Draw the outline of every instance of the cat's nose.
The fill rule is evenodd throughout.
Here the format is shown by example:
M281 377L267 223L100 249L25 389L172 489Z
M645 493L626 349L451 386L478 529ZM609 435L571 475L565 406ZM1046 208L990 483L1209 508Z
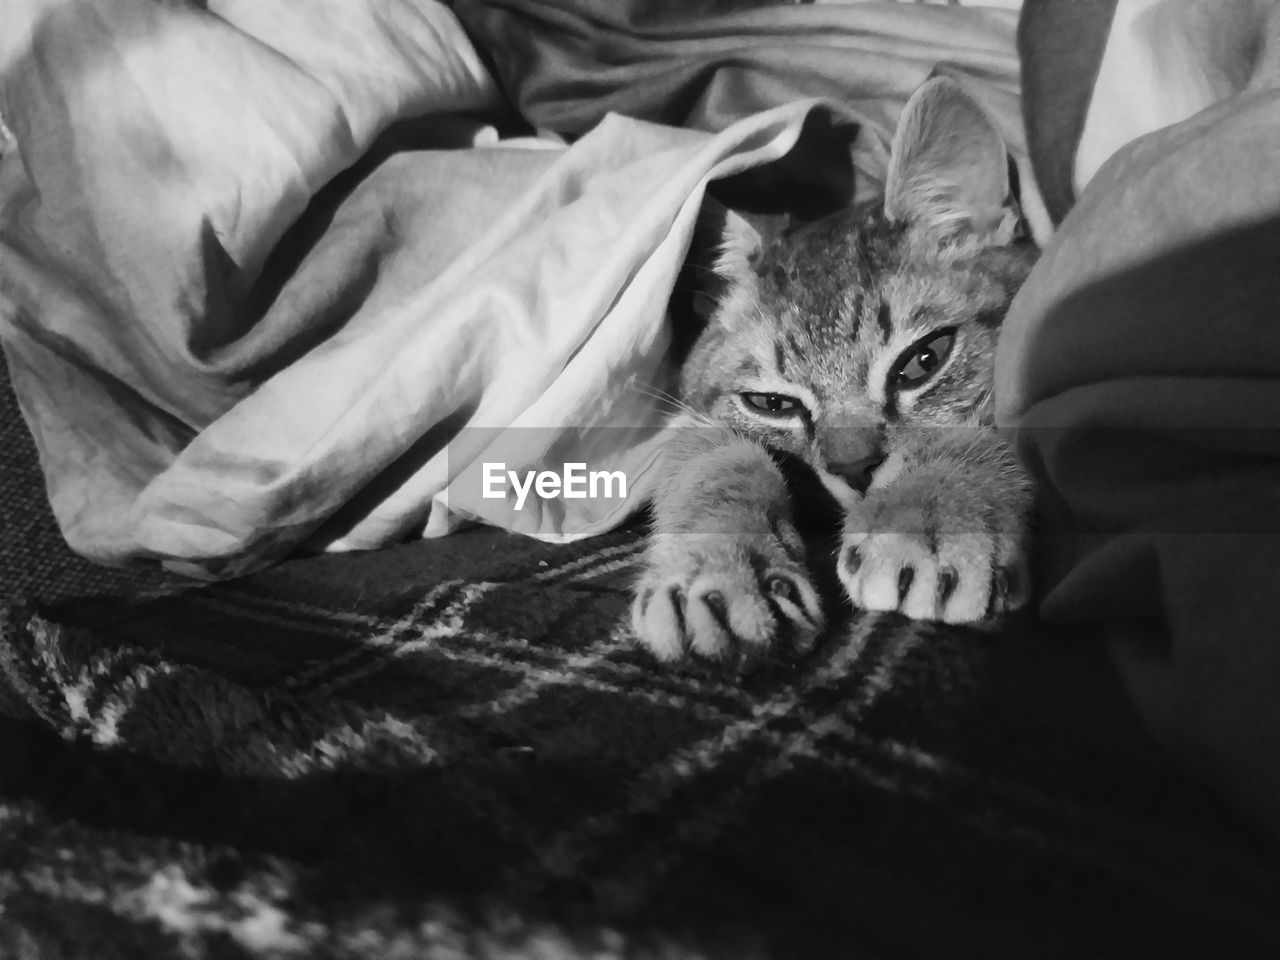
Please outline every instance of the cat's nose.
M828 470L844 479L852 487L860 493L864 493L870 484L875 471L884 461L885 457L882 453L877 453L854 460L845 462L828 463Z

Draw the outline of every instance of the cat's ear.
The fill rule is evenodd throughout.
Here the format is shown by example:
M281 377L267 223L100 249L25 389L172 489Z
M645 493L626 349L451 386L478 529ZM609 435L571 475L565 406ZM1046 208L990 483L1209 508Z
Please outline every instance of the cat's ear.
M754 277L754 264L763 246L763 235L740 214L720 205L717 211L719 240L714 267L717 274L730 284L750 282Z
M702 252L698 258L712 270L702 277L700 285L705 296L698 301L708 308L704 316L722 326L732 327L743 316L749 313L759 294L756 266L765 243L764 235L742 215L709 196L704 199L694 240L695 248Z
M885 214L889 220L918 226L941 241L973 236L996 244L1012 240L1017 224L1017 213L1010 196L1007 149L1002 136L977 102L949 77L935 77L925 82L911 97L902 112L892 143L885 185Z

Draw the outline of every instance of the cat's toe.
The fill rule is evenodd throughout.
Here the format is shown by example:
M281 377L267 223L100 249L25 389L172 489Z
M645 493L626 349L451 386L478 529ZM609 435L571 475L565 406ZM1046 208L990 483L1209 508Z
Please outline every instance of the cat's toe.
M800 652L805 652L812 648L822 629L824 622L821 598L808 577L795 571L773 571L765 575L765 586L767 599L774 611L785 641Z
M853 605L872 612L899 612L912 619L934 620L957 625L982 625L995 623L1027 602L1029 581L1015 541L1009 538L965 534L857 533L846 534L837 563L838 574Z
M778 625L770 607L753 585L737 584L709 577L695 585L687 608L691 650L695 654L711 661L742 658L753 659L766 649L777 632Z
M767 650L780 631L780 625L774 609L752 580L751 584L733 582L733 578L710 575L696 578L691 584L673 580L641 586L632 605L632 627L640 642L660 660L670 662L690 656L706 661L736 665L757 660Z
M806 575L794 570L771 570L759 575L753 566L702 577L690 590L686 616L691 653L704 659L742 665L757 661L777 644L783 643L803 653L812 646L823 624L820 597Z
M997 584L998 595L1003 601L1006 612L1015 612L1025 607L1031 598L1031 579L1029 565L1024 558L1014 558L999 569Z
M685 623L685 599L677 584L667 583L646 583L638 589L631 608L632 629L642 645L661 661L672 662L680 659L686 654L688 646Z
M936 618L941 607L938 601L938 582L942 573L935 559L931 558L925 561L908 565L900 572L898 585L899 609L902 614L912 619L922 620Z
M992 606L992 573L995 556L991 539L981 535L954 534L940 538L937 551L939 569L946 575L939 577L936 611L931 618L950 624L973 625L1003 614L1003 610Z
M789 563L783 551L725 541L699 540L696 551L687 551L694 541L678 541L686 552L681 555L669 544L657 547L638 586L631 610L632 627L641 644L662 661L669 662L691 657L706 662L742 666L754 663L780 643L804 653L814 644L823 624L821 600L806 571Z
M838 562L838 574L853 604L860 609L877 612L899 611L914 618L927 618L933 614L933 583L935 576L929 550L910 536L896 533L854 533L846 536Z
M1014 538L977 535L953 535L941 539L938 551L939 570L937 610L933 618L950 624L980 626L998 625L1003 618L1024 606L1029 598L1030 581L1018 542Z

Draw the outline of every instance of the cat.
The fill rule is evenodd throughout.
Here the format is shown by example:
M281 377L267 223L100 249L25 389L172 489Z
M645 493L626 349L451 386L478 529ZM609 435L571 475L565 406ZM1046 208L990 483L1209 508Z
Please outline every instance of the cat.
M678 427L662 458L650 505L654 520L632 606L632 625L641 643L661 660L755 658L779 643L810 648L824 625L823 603L796 525L781 462L791 457L809 465L844 514L835 572L854 607L958 624L993 625L1025 603L1029 594L1026 543L1033 484L992 424L994 355L1000 322L1036 257L1012 200L1006 144L985 113L954 80L938 76L921 85L905 106L892 141L883 198L769 236L727 211L715 270L724 289L680 371Z

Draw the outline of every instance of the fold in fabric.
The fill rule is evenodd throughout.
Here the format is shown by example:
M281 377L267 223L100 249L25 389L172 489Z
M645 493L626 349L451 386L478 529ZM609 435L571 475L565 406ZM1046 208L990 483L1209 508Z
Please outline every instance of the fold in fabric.
M486 120L505 109L479 55L446 5L392 0L331 0L300 7L285 0L211 0L205 7L122 0L107 11L88 0L22 0L8 9L0 54L0 111L13 135L0 159L0 337L22 408L37 441L54 511L71 546L102 562L155 560L200 577L245 574L298 549L364 549L407 537L441 534L471 519L550 539L584 536L615 526L635 509L660 438L655 395L666 382L667 304L707 182L776 161L798 141L815 106L789 87L720 87L715 99L732 123L704 131L603 114L570 146L539 139L500 142ZM752 14L759 46L843 30L849 42L816 73L814 92L832 96L842 123L861 122L858 163L882 167L893 118L948 45L976 71L969 79L1023 162L1009 15L862 3L820 19L792 6ZM628 496L571 500L483 496L485 462L521 471L576 461L630 476ZM770 65L746 60L704 35L729 76L769 75ZM597 3L591 43L610 45L615 6ZM632 91L656 99L690 97L661 81L646 92L630 77ZM655 77L665 72L665 46L648 43Z
M954 6L943 8L900 3L801 5L753 0L674 2L660 0L457 0L453 7L475 41L488 52L501 85L530 123L565 133L582 133L611 111L666 124L716 130L752 113L786 102L820 96L839 100L869 122L892 130L899 106L940 64L1017 95L1018 67L1014 39L1016 11Z
M865 175L881 170L900 108L920 84L936 73L956 77L981 102L1007 141L1021 172L1024 212L1037 239L1046 240L1052 229L1027 161L1020 102L1020 67L1016 48L1017 4L946 6L893 2L863 2L796 5L765 0L697 0L675 4L667 0L456 0L453 7L476 43L486 51L500 85L530 124L568 136L583 134L611 112L669 125L717 131L759 111L808 98L830 99L864 127L857 149ZM804 189L804 182L788 182L787 190Z
M1012 306L999 349L997 393L1000 422L1016 428L1019 445L1044 482L1047 508L1039 538L1044 558L1042 615L1050 621L1097 625L1104 631L1137 708L1155 735L1189 768L1225 792L1272 830L1280 832L1280 619L1275 599L1280 569L1280 219L1280 90L1241 85L1240 93L1119 148L1091 177ZM1091 97L1104 111L1112 106L1101 78Z

